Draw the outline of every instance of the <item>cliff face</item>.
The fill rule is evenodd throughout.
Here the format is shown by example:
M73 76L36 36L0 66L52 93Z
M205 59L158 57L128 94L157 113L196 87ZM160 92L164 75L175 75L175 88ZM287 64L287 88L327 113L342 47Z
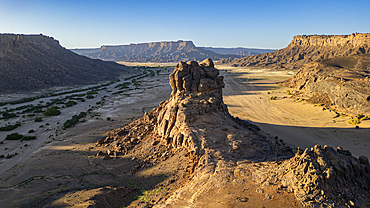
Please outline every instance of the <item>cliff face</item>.
M114 79L117 75L125 70L124 66L113 63L104 62L100 60L93 60L83 56L78 55L60 46L59 42L50 37L39 35L26 35L0 34L0 92L10 91L15 92L19 91L40 89L59 86L87 84L99 81Z
M226 60L226 59L220 61L221 64L229 64L235 66L247 66L262 67L278 69L282 69L287 68L291 69L298 68L307 63L315 60L326 59L338 56L345 56L357 54L366 54L370 53L370 34L360 34L356 33L351 35L305 35L295 36L291 43L286 48L270 53L262 54L254 56L247 56L240 59L231 60L231 59Z
M194 60L197 61L210 57L217 60L223 58L234 58L238 56L234 55L221 55L211 51L196 47L191 41L178 41L176 42L158 42L135 44L115 46L102 46L98 52L86 54L90 58L114 61L139 62L173 62Z
M288 46L289 47L300 46L318 46L339 47L343 47L349 45L353 46L354 47L361 47L370 43L370 34L364 34L354 33L350 35L298 35L294 37L292 41Z

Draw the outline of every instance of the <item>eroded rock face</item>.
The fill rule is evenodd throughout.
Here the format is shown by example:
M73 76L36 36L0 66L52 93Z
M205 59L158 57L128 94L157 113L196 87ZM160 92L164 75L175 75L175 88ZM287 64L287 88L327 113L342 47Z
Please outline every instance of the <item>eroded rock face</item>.
M283 85L293 88L292 92L294 92L295 96L303 98L315 104L325 104L325 106L336 110L336 111L352 115L367 115L370 111L370 80L369 76L370 68L370 55L367 54L342 57L338 57L312 62L307 64L300 68L298 72L291 78L281 83Z
M293 193L298 201L304 206L309 207L362 206L366 206L370 200L369 186L370 178L368 158L364 157L355 158L346 150L339 149L335 151L330 147L322 148L318 145L302 152L299 148L295 156L290 148L283 147L263 132L256 126L231 116L222 100L222 88L224 84L218 70L214 68L212 61L208 59L200 63L194 62L180 62L170 76L170 83L173 90L170 99L164 101L156 108L139 119L121 128L109 132L107 137L104 141L97 144L106 146L118 154L125 154L129 151L145 145L153 145L153 153L147 150L137 153L143 160L132 172L166 161L177 151L188 152L182 157L188 157L187 172L185 179L178 183L176 188L165 193L165 197L150 205L157 207L238 207L249 206L246 186L250 187L252 180L258 188L252 192L265 195L264 200L284 197L286 193ZM175 179L171 184L177 184ZM259 202L261 206L265 202Z
M285 190L289 192L294 192L295 196L304 205L308 207L336 207L339 205L345 205L349 207L364 206L369 202L370 174L369 163L367 158L362 156L358 158L352 156L350 152L339 147L336 151L332 147L324 146L323 149L320 145L316 145L308 150L308 148L303 151L299 149L295 156L290 159L277 164L271 163L264 163L262 168L257 167L253 175L256 181L261 184L260 190L277 184L276 182L281 182L279 189Z

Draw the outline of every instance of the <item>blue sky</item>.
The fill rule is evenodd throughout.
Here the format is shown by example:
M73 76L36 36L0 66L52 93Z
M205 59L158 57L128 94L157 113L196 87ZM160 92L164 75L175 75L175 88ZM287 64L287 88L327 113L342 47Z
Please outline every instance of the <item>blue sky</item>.
M107 0L0 0L0 33L33 34L42 34L51 36L60 41L61 45L67 48L92 48L104 45L119 45L133 43L164 41L191 40L198 46L230 47L271 48L283 48L289 44L294 35L307 34L350 34L355 32L370 33L370 0L333 0L279 1L275 0L247 1L232 0L224 1L209 1L195 0L179 1L129 0L125 1Z

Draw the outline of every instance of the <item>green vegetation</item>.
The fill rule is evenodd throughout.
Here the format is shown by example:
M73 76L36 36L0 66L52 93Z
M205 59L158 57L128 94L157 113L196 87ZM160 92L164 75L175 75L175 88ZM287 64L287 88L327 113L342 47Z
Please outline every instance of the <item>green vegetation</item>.
M92 90L99 90L100 88L108 86L117 82L117 80L102 84L100 84L100 85L83 89L76 89L68 91L56 93L49 93L42 95L33 97L25 98L21 99L21 100L6 102L0 102L0 106L3 106L8 104L12 105L17 104L29 102L42 98L52 97L57 96L68 94L85 91ZM137 75L139 76L143 75L141 74Z
M3 115L2 119L7 119L17 117L17 115L12 113L4 112L1 114Z
M57 116L61 114L61 113L58 109L60 108L56 106L54 106L46 110L43 114L46 116Z
M354 125L356 125L360 123L359 119L355 118L356 119L352 119L348 120L348 123Z
M138 196L138 199L144 202L150 202L151 199L150 198L151 195L154 195L163 191L163 188L161 187L148 191L144 191L143 190L142 195Z
M27 132L30 133L34 133L36 131L33 129L31 129Z
M70 107L78 104L77 103L77 102L69 100L65 105L66 107Z
M86 117L87 113L86 112L82 112L78 115L74 115L72 118L72 119L67 120L63 125L64 130L65 129L75 126L80 120L82 118Z
M2 127L0 127L0 131L10 131L15 129L20 126L22 125L18 122L16 124L12 125L6 125Z
M98 93L97 91L91 91L86 93L88 94L87 95L99 94Z
M369 120L369 117L367 116L358 114L356 117L357 118L353 118L349 120L348 121L349 124L354 125L360 124L361 122L365 120Z
M13 133L8 135L7 135L5 139L8 140L19 140L23 138L23 135L22 135L18 133Z
M274 96L270 97L270 100L276 100L277 98L277 96Z
M369 117L367 116L358 114L357 117L360 121L367 120L369 120Z
M321 103L316 106L321 106L325 105Z
M23 136L21 140L21 141L25 141L34 140L38 138L35 136Z
M93 99L94 97L94 96L89 94L89 95L86 96L87 99Z
M115 88L119 88L120 86L120 89L124 89L129 88L130 83L129 82L125 82L116 86L115 87Z
M41 122L42 121L42 117L36 117L35 120L35 122Z

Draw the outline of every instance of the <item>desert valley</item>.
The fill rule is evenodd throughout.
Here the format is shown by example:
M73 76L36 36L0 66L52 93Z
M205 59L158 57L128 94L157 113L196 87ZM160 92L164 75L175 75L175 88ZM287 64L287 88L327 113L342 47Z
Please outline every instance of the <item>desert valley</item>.
M355 33L346 35L296 35L288 46L280 50L266 49L197 47L192 41L158 42L113 46L104 45L100 48L66 50L52 36L0 34L0 179L1 207L370 207L370 138L370 33Z

